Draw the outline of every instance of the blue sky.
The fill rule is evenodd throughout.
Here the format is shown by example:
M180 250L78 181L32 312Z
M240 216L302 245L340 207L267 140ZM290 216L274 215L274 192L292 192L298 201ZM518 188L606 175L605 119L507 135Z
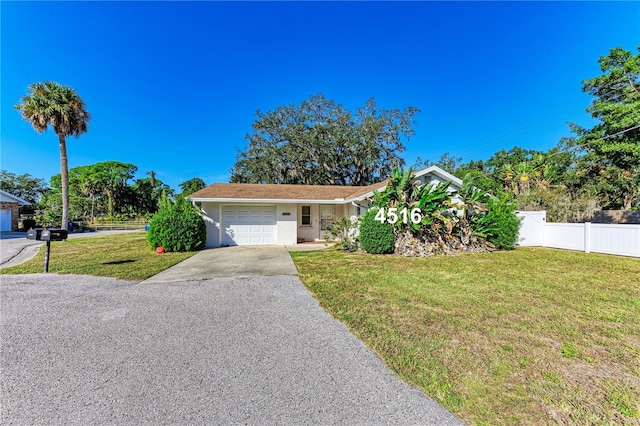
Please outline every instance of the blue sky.
M137 178L152 170L172 188L195 176L208 183L228 181L238 148L244 148L257 110L267 111L286 104L296 104L319 92L353 110L374 96L380 108L420 107L415 136L407 142L403 156L410 166L418 156L436 161L446 150L466 161L484 159L500 149L516 146L544 150L554 147L561 137L570 135L566 121L588 126L593 123L585 111L591 99L581 92L581 81L601 74L596 60L617 45L635 52L640 42L640 2L402 2L8 2L0 2L1 23L1 168L17 174L27 173L47 180L60 171L57 139L52 129L40 136L13 108L32 82L51 80L73 87L85 101L92 117L87 134L67 140L70 167L111 160L133 163L140 169Z

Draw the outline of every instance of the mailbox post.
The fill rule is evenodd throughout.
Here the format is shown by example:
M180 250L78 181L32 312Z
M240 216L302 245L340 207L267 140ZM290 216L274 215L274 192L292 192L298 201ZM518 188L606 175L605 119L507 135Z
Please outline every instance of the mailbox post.
M53 241L61 241L66 240L68 235L68 231L63 229L31 228L27 233L26 239L45 241L46 243L45 259L44 264L44 272L48 273L49 266L50 244Z

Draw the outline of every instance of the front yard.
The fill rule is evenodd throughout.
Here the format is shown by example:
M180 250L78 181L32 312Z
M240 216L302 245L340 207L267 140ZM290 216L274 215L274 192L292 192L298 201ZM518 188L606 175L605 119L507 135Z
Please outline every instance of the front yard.
M460 418L473 424L640 424L640 259L537 248L521 248L513 251L488 254L413 258L332 251L292 253L302 280L324 307L380 356L393 371L440 402Z
M112 277L127 280L140 281L150 277L194 255L197 252L171 253L157 254L150 246L146 239L146 233L139 232L111 235L103 237L83 238L51 243L49 271L53 273L72 274L81 274ZM45 247L43 246L34 258L23 264L0 270L4 274L43 273Z

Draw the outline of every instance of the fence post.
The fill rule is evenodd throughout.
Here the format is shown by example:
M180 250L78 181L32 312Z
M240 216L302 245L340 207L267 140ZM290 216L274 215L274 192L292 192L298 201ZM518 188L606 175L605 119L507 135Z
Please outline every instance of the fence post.
M584 233L584 250L587 254L588 253L590 252L591 240L591 222L585 222Z

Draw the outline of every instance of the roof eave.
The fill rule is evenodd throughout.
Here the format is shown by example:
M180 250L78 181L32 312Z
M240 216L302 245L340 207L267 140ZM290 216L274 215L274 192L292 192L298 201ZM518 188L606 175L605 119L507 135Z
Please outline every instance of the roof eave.
M8 201L11 202L15 202L22 206L27 205L31 205L31 203L21 198L2 190L0 190L0 193L4 196L8 198L15 200L13 201Z
M415 178L417 178L430 173L442 178L446 181L451 181L452 184L461 188L462 186L462 180L436 166L431 166L415 173ZM356 197L351 201L360 201L364 200L373 196L373 190L367 193ZM381 192L386 189L386 185L379 188L375 189L375 191Z
M278 204L276 203L285 204L311 203L328 204L346 204L352 201L352 199L267 199L245 198L221 198L199 197L188 197L190 201L197 202L235 203L261 203Z

